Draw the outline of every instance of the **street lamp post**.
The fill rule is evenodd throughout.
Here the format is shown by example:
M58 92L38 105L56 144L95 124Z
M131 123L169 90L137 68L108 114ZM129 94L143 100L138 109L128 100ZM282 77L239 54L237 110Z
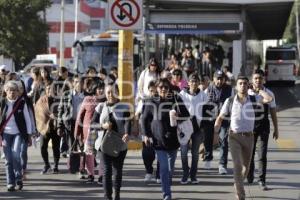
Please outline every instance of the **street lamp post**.
M64 9L65 1L63 0L61 0L61 15L60 30L60 66L64 66Z

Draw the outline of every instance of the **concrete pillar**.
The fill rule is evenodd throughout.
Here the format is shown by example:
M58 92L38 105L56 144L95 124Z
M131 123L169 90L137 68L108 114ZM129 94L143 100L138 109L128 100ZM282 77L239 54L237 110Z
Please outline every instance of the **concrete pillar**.
M133 112L134 98L133 74L133 33L132 31L124 30L119 30L119 40L118 61L118 78L119 94L120 100L124 102L129 103L132 107L131 111Z
M241 53L242 65L240 71L243 74L245 74L246 69L247 65L247 60L246 56L247 52L247 21L246 12L246 8L247 7L243 6L241 12L241 16L243 25L243 29L241 35Z

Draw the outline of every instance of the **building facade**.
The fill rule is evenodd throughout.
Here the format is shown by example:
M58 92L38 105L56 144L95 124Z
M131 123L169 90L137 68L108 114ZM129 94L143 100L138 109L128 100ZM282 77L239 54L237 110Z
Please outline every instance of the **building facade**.
M105 17L105 9L107 4L102 2L98 0L78 0L78 6L77 39L90 34L104 31L106 30ZM72 54L72 46L75 40L75 16L76 0L65 0L64 13L64 64L66 67L70 67L73 65ZM49 44L48 45L49 48L48 53L51 54L56 54L58 59L60 55L59 49L60 43L61 12L61 0L52 0L52 6L46 10L46 20L48 24L50 29L48 39Z

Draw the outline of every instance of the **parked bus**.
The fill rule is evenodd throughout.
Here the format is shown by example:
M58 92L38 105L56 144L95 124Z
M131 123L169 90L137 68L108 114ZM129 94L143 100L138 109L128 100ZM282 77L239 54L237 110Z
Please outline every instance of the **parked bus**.
M76 48L74 70L78 73L84 74L89 66L94 66L98 71L100 68L104 68L108 71L113 67L118 67L118 38L119 40L118 32L114 31L110 31L99 34L84 37L74 43L73 47ZM143 53L142 48L143 40L141 36L134 34L134 48L133 63L134 71L137 73L140 66L143 66Z
M266 64L265 68L266 78L267 82L280 81L284 81L288 82L293 85L295 84L296 79L298 62L297 49L294 47L289 48L287 47L269 47L266 51Z

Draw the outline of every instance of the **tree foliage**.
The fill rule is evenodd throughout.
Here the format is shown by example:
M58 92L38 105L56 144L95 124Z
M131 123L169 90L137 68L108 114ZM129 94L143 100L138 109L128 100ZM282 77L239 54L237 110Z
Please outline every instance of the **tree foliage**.
M44 11L51 5L50 0L0 0L0 54L11 58L15 61L16 68L20 68L21 64L26 64L30 62L33 57L37 54L46 52L47 48L47 40L49 28L43 16Z
M287 40L285 41L289 44L292 44L297 42L297 38L296 21L296 13L297 3L295 2L290 16L289 19L285 32L283 38ZM300 12L300 5L298 2L298 12ZM299 19L300 21L300 18Z

